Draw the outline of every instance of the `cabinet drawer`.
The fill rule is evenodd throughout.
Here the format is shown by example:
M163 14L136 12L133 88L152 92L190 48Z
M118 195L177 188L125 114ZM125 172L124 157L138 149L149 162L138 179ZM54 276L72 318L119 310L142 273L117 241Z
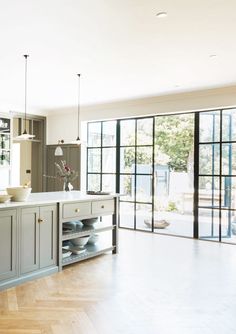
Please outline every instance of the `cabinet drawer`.
M77 203L73 203L63 204L63 210L62 212L63 218L74 218L82 216L86 216L91 215L91 202L79 202Z
M92 202L92 214L105 214L110 213L110 214L114 213L114 200L103 200L105 201L100 201Z

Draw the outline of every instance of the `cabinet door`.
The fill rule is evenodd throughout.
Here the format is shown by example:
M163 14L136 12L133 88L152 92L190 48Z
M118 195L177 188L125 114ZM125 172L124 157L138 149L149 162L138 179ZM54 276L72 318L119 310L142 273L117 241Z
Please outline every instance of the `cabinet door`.
M58 250L57 241L57 205L48 206L40 207L40 239L39 244L40 242L39 248L40 254L39 259L40 257L40 268L49 267L47 266L56 265L57 261L57 248Z
M0 211L0 281L11 278L16 276L16 219L16 212L17 211L13 210Z
M39 225L40 227L39 220L39 208L38 207L34 208L24 208L21 210L20 233L20 273L23 274L31 272L39 268Z

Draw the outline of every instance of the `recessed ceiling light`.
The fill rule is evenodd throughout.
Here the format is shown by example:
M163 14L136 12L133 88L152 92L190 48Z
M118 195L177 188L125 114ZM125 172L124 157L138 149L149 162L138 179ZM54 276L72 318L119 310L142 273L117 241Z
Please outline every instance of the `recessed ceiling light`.
M159 12L155 15L159 18L163 18L167 16L167 12L163 12L165 11L161 12Z

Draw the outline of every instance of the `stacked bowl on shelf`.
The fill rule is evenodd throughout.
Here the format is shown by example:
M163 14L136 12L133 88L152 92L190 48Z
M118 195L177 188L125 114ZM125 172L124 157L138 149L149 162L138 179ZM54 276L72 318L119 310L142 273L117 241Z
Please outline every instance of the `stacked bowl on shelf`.
M92 226L96 223L98 222L98 217L94 218L86 219L84 219L80 221L84 224L82 225L88 226Z
M86 236L83 236L73 239L72 238L70 242L74 245L72 246L83 247L87 244L87 243L90 237L90 235Z
M82 225L88 226L92 226L96 223L98 222L99 217L94 218L86 219L85 219L81 221L84 224ZM98 234L92 233L89 238L87 243L91 245L95 245L97 243L99 236Z
M99 239L99 235L94 233L92 230L89 230L87 235L71 239L67 242L65 243L63 247L64 251L66 250L70 251L74 254L80 254L86 251L86 245L95 245ZM81 222L84 226L89 227L93 227L94 224L98 222L98 218L99 217L95 218L81 220ZM74 227L70 227L66 226L69 232L73 231Z

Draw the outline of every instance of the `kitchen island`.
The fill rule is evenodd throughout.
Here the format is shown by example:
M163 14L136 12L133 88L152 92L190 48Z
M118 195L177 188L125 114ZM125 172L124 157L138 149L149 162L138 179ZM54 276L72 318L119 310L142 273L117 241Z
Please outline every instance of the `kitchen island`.
M0 204L0 290L9 287L62 270L63 266L90 258L104 253L110 251L114 254L118 252L117 237L117 230L119 210L118 200L119 202L119 194L104 195L88 195L79 191L63 192L35 193L31 194L26 202L11 202ZM95 234L100 234L106 231L110 236L110 242L105 244L101 243L85 246L83 252L66 257L63 256L63 248L74 239ZM95 225L85 226L78 221L98 217L98 221ZM67 229L63 227L67 225Z

